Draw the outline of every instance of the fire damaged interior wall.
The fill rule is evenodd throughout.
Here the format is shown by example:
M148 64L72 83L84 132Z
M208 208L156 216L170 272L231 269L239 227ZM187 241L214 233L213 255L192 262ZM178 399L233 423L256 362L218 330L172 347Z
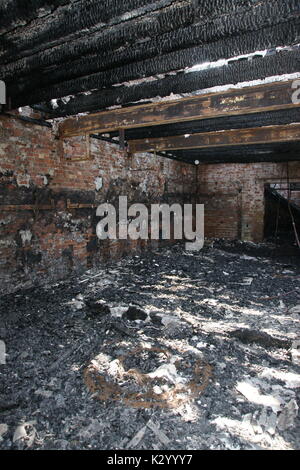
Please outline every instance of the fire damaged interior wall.
M119 196L127 196L129 204L140 202L148 206L152 203L173 202L181 203L190 202L195 190L195 166L148 154L144 154L134 157L128 157L115 145L94 139L90 141L91 160L74 162L73 159L84 159L87 155L87 147L85 137L76 138L65 141L62 148L61 142L56 139L51 129L25 123L13 118L0 117L0 231L0 280L2 293L45 282L65 278L73 272L79 272L92 267L106 259L124 255L144 249L150 241L138 240L106 240L100 241L96 235L96 227L99 220L96 216L96 207L100 204L106 202L117 204Z
M197 201L205 204L205 235L209 237L237 239L248 241L261 242L264 238L264 222L266 206L265 201L265 184L283 180L289 176L290 181L298 181L300 174L300 162L278 163L264 163L234 164L224 164L202 165L198 167L198 190Z
M2 116L0 120L0 230L0 279L2 292L14 291L19 288L65 278L72 273L86 270L108 259L120 257L146 249L150 243L156 247L158 241L132 240L99 240L96 235L96 227L99 220L96 216L96 206L107 201L118 207L118 196L128 196L128 205L141 202L149 207L154 203L189 203L196 202L205 204L205 236L209 237L261 241L264 236L265 202L265 184L283 180L289 174L291 182L300 180L300 162L283 163L221 164L204 164L195 166L150 154L140 154L129 158L117 145L94 139L90 140L89 154L85 136L67 140L62 144L51 129L22 122L14 118Z

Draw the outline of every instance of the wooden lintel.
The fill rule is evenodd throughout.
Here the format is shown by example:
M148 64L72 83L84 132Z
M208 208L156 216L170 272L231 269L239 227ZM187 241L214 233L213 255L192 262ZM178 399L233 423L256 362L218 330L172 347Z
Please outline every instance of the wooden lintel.
M181 150L183 149L232 146L285 142L300 141L300 123L295 124L267 126L263 127L240 129L202 133L190 134L179 136L174 136L141 140L134 140L129 142L129 149L132 154L140 152Z
M103 133L117 130L159 125L179 122L213 118L232 115L238 115L295 108L300 106L300 103L293 103L292 96L295 91L292 87L292 80L284 82L276 82L260 85L200 95L172 101L168 101L106 111L74 118L67 119L59 125L59 136L63 138L96 132Z
M93 208L97 208L98 206L97 204L89 203L72 203L68 198L67 203L67 209L82 209Z
M34 211L47 210L51 210L55 209L55 205L54 200L51 200L51 204L43 205L30 204L8 205L0 205L0 214L2 210L3 211L8 212L15 211L29 211L33 210Z

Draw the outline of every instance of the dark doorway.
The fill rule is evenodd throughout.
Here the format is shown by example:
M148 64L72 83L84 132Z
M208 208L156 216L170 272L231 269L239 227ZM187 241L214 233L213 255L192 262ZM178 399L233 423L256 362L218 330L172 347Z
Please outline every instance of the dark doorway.
M265 240L273 241L280 243L284 243L288 242L294 244L296 241L296 235L295 231L300 235L300 182L294 183L274 183L265 185L265 210L264 233Z

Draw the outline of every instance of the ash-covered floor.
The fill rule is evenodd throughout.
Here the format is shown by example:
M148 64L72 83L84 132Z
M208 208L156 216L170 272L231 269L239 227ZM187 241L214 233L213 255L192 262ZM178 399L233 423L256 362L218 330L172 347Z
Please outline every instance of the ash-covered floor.
M299 254L282 252L272 245L259 245L218 241L197 253L185 252L183 245L156 250L109 265L101 270L91 270L82 277L4 297L0 301L0 339L6 343L6 365L0 365L0 449L146 449L150 450L249 449L300 449L300 420L298 414L300 395L299 325L300 313L300 259Z

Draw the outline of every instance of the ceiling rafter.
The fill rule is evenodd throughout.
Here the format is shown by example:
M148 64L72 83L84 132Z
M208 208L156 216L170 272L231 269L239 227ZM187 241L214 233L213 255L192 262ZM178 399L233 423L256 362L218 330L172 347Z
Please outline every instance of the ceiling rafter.
M133 22L138 18L147 15L153 11L160 10L173 4L180 6L180 4L190 5L189 0L126 0L121 2L117 0L77 0L75 3L71 3L60 9L57 9L54 14L49 17L38 19L34 22L24 26L21 32L25 33L25 37L20 38L20 32L18 29L3 35L2 40L5 50L2 54L2 59L5 63L10 62L10 53L14 51L15 59L29 56L38 52L42 52L55 46L68 43L74 40L86 38L98 32L102 34L108 31L113 31L124 23Z
M5 112L24 106L31 106L41 111L41 115L50 119L76 115L59 123L59 135L64 138L84 134L115 142L114 138L116 133L122 136L121 142L127 140L134 151L162 151L160 155L191 163L208 161L286 161L299 155L299 104L292 101L292 79L300 75L300 5L298 0L124 0L105 0L101 2L94 0L9 0L0 3L0 54L1 80L5 80L9 105L3 108ZM267 84L255 86L255 81L267 79ZM96 112L81 117L77 114Z
M26 104L36 104L40 102L69 95L96 89L100 90L129 81L151 76L157 74L172 72L210 59L205 58L209 49L195 48L187 50L181 50L182 46L175 52L161 55L143 60L139 60L114 67L108 66L104 70L98 69L84 63L73 74L64 76L59 71L57 78L54 70L44 74L33 74L24 79L7 83L9 95L17 107ZM289 24L289 28L282 26L281 34L276 31L260 31L261 37L260 41L252 34L252 48L256 46L252 52L259 46L263 48L277 46L288 39L290 43L295 43L298 37L299 25L297 16L293 15L294 23ZM214 44L210 49L220 53L215 56L216 60L237 54L236 46L238 42L233 40L231 47L226 44ZM251 37L239 37L239 44L245 44L244 48L240 47L240 52L247 53L251 50ZM92 60L87 62L97 64L97 60ZM282 36L285 29L286 39ZM71 71L73 64L68 64ZM2 74L5 78L5 69ZM263 43L262 36L265 38Z
M189 23L193 22L195 18L192 10L187 19L180 9L179 14L175 8L166 8L165 14L165 21L160 20L162 12L153 13L152 17L145 16L143 21L129 21L117 28L111 28L98 34L93 34L89 37L86 32L74 42L65 42L59 47L49 46L49 50L42 50L40 54L33 47L32 40L30 40L30 54L23 59L18 60L18 55L10 56L6 50L9 60L6 65L3 57L0 59L3 63L3 76L8 80L10 76L20 77L32 72L36 69L41 70L49 68L53 65L70 68L84 69L84 65L90 65L90 74L101 69L99 58L103 59L105 68L111 66L114 54L118 54L115 64L128 63L146 58L196 46L212 43L227 37L232 37L276 25L295 20L299 17L300 6L295 10L294 0L288 0L288 10L285 14L277 15L270 6L270 1L261 3L245 11L237 9L223 18L213 15L213 3L210 15L202 22L186 26ZM274 10L278 12L279 0L273 0ZM39 47L44 47L43 42L39 40ZM129 51L124 45L131 45ZM101 57L97 56L101 51ZM147 41L138 41L143 39Z
M111 106L118 105L126 105L135 102L138 106L138 101L148 99L159 97L163 98L173 94L192 93L198 90L204 90L212 87L230 84L234 85L240 83L278 75L290 74L300 70L300 48L293 51L283 51L276 54L263 57L258 57L254 59L237 61L221 67L212 68L190 73L179 73L176 75L170 75L158 80L144 82L138 85L114 87L110 88L88 94L77 95L64 100L57 100L54 110L50 104L44 104L40 109L50 114L54 117L61 117L75 115L82 112L87 112L100 111ZM20 106L22 102L16 102Z

